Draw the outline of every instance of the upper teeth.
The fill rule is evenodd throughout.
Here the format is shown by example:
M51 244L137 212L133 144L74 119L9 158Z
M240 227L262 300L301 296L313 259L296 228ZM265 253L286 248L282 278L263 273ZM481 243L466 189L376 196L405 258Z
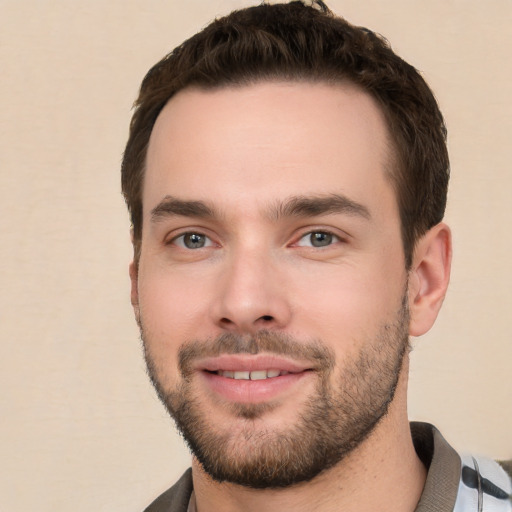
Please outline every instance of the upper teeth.
M228 378L240 380L261 380L275 377L288 374L290 372L271 369L267 370L249 371L225 371L221 370L217 371L218 375Z

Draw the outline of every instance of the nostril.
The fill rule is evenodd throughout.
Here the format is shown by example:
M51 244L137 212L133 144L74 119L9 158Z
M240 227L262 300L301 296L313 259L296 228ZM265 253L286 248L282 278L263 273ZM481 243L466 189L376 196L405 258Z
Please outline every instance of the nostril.
M263 325L270 325L271 323L276 321L275 317L271 315L263 315L246 324L245 322L241 321L237 322L227 317L223 317L219 319L219 323L223 328L230 329L237 327L241 329L251 329L253 325L259 325L260 327Z

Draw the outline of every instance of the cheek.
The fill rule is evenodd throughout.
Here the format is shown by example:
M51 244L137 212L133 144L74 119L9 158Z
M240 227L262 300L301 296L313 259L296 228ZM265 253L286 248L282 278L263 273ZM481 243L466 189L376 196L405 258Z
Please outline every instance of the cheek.
M144 338L147 349L155 364L173 368L177 368L177 358L179 347L186 341L207 336L209 334L201 331L201 319L205 318L206 296L204 284L199 285L194 279L165 272L158 272L154 268L146 273L142 268L139 277L139 298L140 316L144 332Z
M295 322L295 326L299 332L305 332L314 337L318 337L325 343L347 346L354 343L362 329L368 329L375 318L375 308L372 304L374 297L368 302L369 292L361 282L356 282L348 278L339 278L335 275L331 275L328 281L324 282L320 288L317 281L310 283L306 281L302 283L302 289L296 291Z
M405 288L406 276L405 270L398 264L390 264L376 258L371 265L368 261L363 265L352 265L333 269L325 268L325 274L310 274L306 279L303 274L294 291L295 302L294 306L295 328L298 335L306 333L314 337L318 337L335 349L346 351L356 347L365 339L370 339L381 329L382 325L395 319L397 313L400 309Z

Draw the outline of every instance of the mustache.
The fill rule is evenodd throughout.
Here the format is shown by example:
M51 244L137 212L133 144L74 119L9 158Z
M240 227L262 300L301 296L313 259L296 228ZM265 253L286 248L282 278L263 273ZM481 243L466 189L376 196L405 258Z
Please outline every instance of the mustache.
M261 353L270 353L276 355L284 356L294 359L311 361L315 367L320 367L326 370L333 370L335 359L334 352L318 340L310 340L306 342L300 342L291 335L267 330L263 330L251 335L240 335L232 333L224 333L216 338L205 340L196 340L184 343L180 348L178 354L178 361L180 372L185 376L189 375L192 370L193 362L198 359L210 357L215 357L225 354L233 355L238 354L246 354L255 355Z

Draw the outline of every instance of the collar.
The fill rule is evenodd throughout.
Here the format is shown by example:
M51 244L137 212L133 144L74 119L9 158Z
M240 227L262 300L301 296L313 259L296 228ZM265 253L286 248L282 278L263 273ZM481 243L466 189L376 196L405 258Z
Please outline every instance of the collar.
M450 446L438 430L433 426L426 423L412 422L410 426L413 440L416 451L428 471L424 489L417 506L415 512L431 512L452 511L455 505L461 473L461 459L457 452Z

